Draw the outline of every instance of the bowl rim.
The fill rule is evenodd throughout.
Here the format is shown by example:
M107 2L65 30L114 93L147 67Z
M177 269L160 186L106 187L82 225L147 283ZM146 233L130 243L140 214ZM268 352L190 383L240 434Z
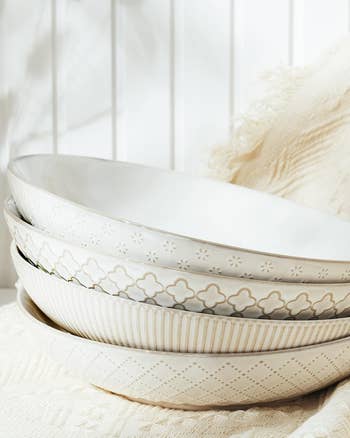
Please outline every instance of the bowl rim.
M21 263L25 264L26 268L32 270L35 274L41 276L49 281L60 283L67 289L70 287L76 288L86 294L87 298L89 294L100 295L103 300L115 300L118 302L124 303L132 307L149 308L160 313L167 314L178 314L179 312L185 315L189 315L189 318L207 320L213 319L224 321L230 324L230 320L235 321L239 324L267 325L282 326L289 326L293 325L304 326L308 326L311 322L315 326L320 326L330 323L334 325L338 322L339 324L350 321L350 316L346 317L331 318L325 319L296 320L286 319L265 319L219 315L200 312L189 311L181 309L164 307L154 304L144 302L140 302L114 295L113 296L106 293L100 292L92 288L88 288L82 285L71 282L57 276L53 273L47 272L32 264L21 252L14 241L11 244L11 254L13 258L17 258Z
M34 323L43 330L48 330L53 334L62 336L66 338L68 337L75 342L82 342L91 345L99 345L109 349L119 350L141 354L166 357L167 356L176 358L181 357L204 359L217 358L234 358L241 357L245 358L253 356L256 357L261 357L273 355L281 355L293 353L301 353L316 349L323 349L332 346L350 343L350 336L318 344L314 344L307 346L278 350L247 353L189 353L173 352L157 351L146 349L140 349L110 344L103 342L92 340L75 335L57 327L36 305L25 290L21 283L17 288L17 292L16 303L21 312L29 322ZM39 320L28 308L26 301L36 308L39 313L43 315L43 320Z
M98 250L86 249L74 243L65 241L61 238L52 235L43 231L27 222L22 218L20 216L13 198L10 196L5 199L4 211L5 219L7 215L17 223L29 230L39 234L46 238L62 243L83 251L89 251L105 258L111 258L140 266L146 266L153 269L175 273L177 272L183 275L186 274L196 277L227 281L236 281L253 285L269 285L276 288L281 287L288 289L294 287L305 288L329 288L338 289L346 287L349 287L349 294L350 292L350 282L317 283L313 282L298 282L282 281L266 280L250 278L244 278L236 276L230 276L198 271L181 271L173 267L166 266L155 264L150 264L145 262L137 261L127 257L123 258L106 254ZM11 211L11 204L14 205L18 215ZM349 266L349 261L345 263Z
M197 238L164 230L160 228L153 227L141 224L124 218L114 217L99 211L53 193L28 180L24 175L19 174L15 167L17 162L32 158L49 157L60 157L87 160L93 160L105 162L115 162L122 166L152 169L161 173L183 175L188 179L197 179L208 181L212 184L225 186L227 183L203 177L184 174L166 169L161 169L154 167L135 163L113 160L109 160L104 158L78 155L64 154L53 154L44 153L40 154L29 154L20 156L15 158L10 161L7 167L7 173L18 179L29 186L64 203L79 209L91 215L130 225L148 231L170 236L204 245L209 245L230 250L269 257L308 262L335 264L350 264L350 260L341 260L307 257L295 256L286 254L265 252L236 246L226 245L216 242ZM244 191L257 193L265 197L278 200L302 210L314 211L326 218L343 223L347 222L339 218L296 203L269 193L262 192L243 186L237 186Z

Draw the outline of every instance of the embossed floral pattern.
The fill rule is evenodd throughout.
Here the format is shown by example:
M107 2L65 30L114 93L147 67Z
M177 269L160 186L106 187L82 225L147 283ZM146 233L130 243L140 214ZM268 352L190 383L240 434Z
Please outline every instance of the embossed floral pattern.
M228 261L229 265L233 268L237 268L241 266L243 262L242 258L238 256L234 255L231 255L228 259Z
M207 248L205 248L201 247L197 249L195 253L198 260L202 260L204 261L208 259L209 257L209 252Z
M122 259L110 258L79 248L71 248L69 243L52 241L47 237L35 232L28 233L24 228L14 226L11 230L17 244L25 255L32 260L35 265L44 270L65 279L102 292L140 301L152 300L156 304L168 307L174 307L179 304L186 310L201 312L213 312L217 314L256 318L264 317L284 319L324 318L328 315L350 316L350 286L339 285L339 294L337 286L327 287L313 285L311 289L305 290L306 286L298 286L289 284L281 285L271 292L263 282L245 282L241 280L194 275L188 272L178 273L172 270L163 270L159 267L132 263ZM156 260L157 254L149 254ZM251 273L247 271L245 275L250 278ZM293 291L289 292L291 286Z
M350 279L350 269L346 269L341 275L341 280L344 281L349 281Z
M270 261L267 261L263 262L260 266L260 270L263 272L269 272L273 271L274 267L273 263Z
M126 255L128 251L127 245L123 242L118 242L115 247L117 254L122 255Z
M144 239L143 234L139 232L133 232L131 236L131 240L137 245L141 245L143 243Z
M240 275L240 279L241 278L253 279L254 277L252 273L250 272L244 272Z
M295 266L291 268L290 272L292 277L300 277L303 273L303 269L301 265L295 265Z
M181 259L177 262L177 266L179 270L187 271L190 268L190 264L188 260L186 259Z
M209 268L209 272L216 275L220 275L222 272L220 267L216 266L211 266L213 267Z
M74 210L70 212L70 218L65 229L55 229L55 216L60 215L60 206L53 203L50 211L42 207L45 202L36 202L35 211L27 196L19 190L16 194L21 200L22 214L26 209L26 217L40 228L51 232L67 241L77 244L84 248L98 249L100 253L111 255L126 256L132 260L145 263L151 263L178 269L178 260L187 260L191 262L191 271L207 272L213 267L220 268L222 275L267 280L273 280L280 279L284 281L303 282L321 282L334 283L342 281L350 281L350 265L343 262L334 262L289 258L258 253L241 249L215 245L209 242L203 243L165 233L163 234L130 223L114 221L107 218L101 222L101 227L91 236L93 219L83 212ZM274 266L272 270L270 263Z
M158 256L157 252L155 251L148 251L147 254L147 261L150 263L156 263L159 257Z
M176 245L173 241L169 240L166 240L163 244L163 248L166 253L173 254L176 250Z
M318 278L322 280L326 279L328 277L329 273L329 272L328 268L322 268L318 273Z

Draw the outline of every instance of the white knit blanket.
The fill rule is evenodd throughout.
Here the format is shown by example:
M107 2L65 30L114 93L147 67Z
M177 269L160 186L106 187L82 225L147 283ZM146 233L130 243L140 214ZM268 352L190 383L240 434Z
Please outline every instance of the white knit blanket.
M270 437L323 437L342 438L350 435L350 380L341 383L335 388L305 397L294 402L283 403L272 406L233 411L214 410L202 412L195 412L172 410L148 406L133 402L96 388L82 381L57 365L40 351L40 346L14 303L0 308L0 438L72 438L153 437L189 437L193 438L216 437Z
M233 183L272 193L312 207L350 220L350 148L350 36L324 54L312 65L300 68L288 67L276 70L266 76L266 96L253 104L251 108L237 120L231 144L224 148L217 148L212 155L211 165L217 176Z

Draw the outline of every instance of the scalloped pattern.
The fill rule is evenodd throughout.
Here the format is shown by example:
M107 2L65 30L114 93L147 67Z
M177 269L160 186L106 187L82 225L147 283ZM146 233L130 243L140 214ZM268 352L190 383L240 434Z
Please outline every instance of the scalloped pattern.
M214 277L166 269L157 266L146 265L106 256L76 247L65 242L54 239L27 225L9 220L9 226L15 242L24 254L28 258L38 267L69 281L110 294L142 302L147 302L165 307L177 308L190 311L211 313L220 315L256 318L287 319L326 319L350 315L350 284L323 285L313 285L265 282L256 282L249 279Z

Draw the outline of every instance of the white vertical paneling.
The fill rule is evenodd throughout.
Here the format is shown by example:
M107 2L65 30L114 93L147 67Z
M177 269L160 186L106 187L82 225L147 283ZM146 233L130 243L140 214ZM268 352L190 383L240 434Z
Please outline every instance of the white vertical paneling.
M117 106L118 99L117 86L118 82L117 55L117 33L118 11L118 7L117 0L110 0L110 40L111 72L111 99L110 97L111 105L111 135L112 133L111 142L112 151L111 155L114 160L118 157L118 129Z
M121 61L118 65L119 77L122 82L122 89L119 94L118 117L121 117L118 130L122 130L119 135L123 144L123 158L135 162L150 164L161 167L169 167L172 161L171 144L171 92L170 88L171 76L169 59L171 44L170 32L171 22L171 5L170 0L154 0L134 1L122 0L118 6L120 17L117 28L117 39L121 52Z
M10 155L48 151L52 150L51 74L50 17L50 2L43 2L39 0L24 3L20 0L7 0L2 3L2 24L6 37L6 60L1 61L1 69L6 75L7 86L6 106L8 111L1 113L2 125L6 132L6 143L11 149ZM3 146L2 153L6 152Z
M172 161L173 168L178 171L183 171L185 167L185 126L184 97L184 70L185 72L184 59L185 36L184 27L184 10L185 0L172 0L172 29L171 51L172 87L171 91L172 103L172 150L173 154Z
M199 173L207 166L207 150L214 144L226 140L229 131L230 115L230 0L222 0L218 3L214 0L193 0L189 2L182 2L176 7L175 22L175 91L174 95L175 105L175 147L182 149L183 162L183 168L186 172Z
M112 142L112 130L111 107L112 91L111 70L111 1L85 0L81 2L70 0L56 0L53 27L55 31L55 51L53 60L57 68L56 76L53 81L53 87L57 94L57 117L56 121L58 134L57 149L59 153L90 155L108 158L113 157Z
M289 34L290 36L289 27L290 23L289 18L290 5L288 0L235 0L234 38L235 65L234 69L235 81L234 87L235 93L235 106L237 111L240 112L246 108L248 103L258 95L260 91L259 84L257 79L261 73L267 70L280 65L289 63Z
M206 168L207 154L211 147L226 140L232 116L244 110L250 101L259 96L262 86L256 80L262 72L282 64L303 64L312 61L320 51L350 31L350 0L83 0L0 0L0 163L4 167L9 156L40 151L89 155L120 159L201 174ZM0 287L10 284L8 248L9 236L0 232ZM0 197L4 198L7 191L4 176L0 171Z
M52 151L51 75L50 62L50 2L44 2L37 0L26 2L19 0L3 0L0 4L0 34L1 40L0 63L1 67L0 80L0 188L0 197L1 205L8 192L4 170L9 158L19 154ZM15 275L9 253L10 236L6 229L4 218L0 214L0 287L13 286Z
M302 64L310 62L323 50L327 48L349 31L349 4L348 0L295 0L295 37L296 41L295 54L295 64Z

